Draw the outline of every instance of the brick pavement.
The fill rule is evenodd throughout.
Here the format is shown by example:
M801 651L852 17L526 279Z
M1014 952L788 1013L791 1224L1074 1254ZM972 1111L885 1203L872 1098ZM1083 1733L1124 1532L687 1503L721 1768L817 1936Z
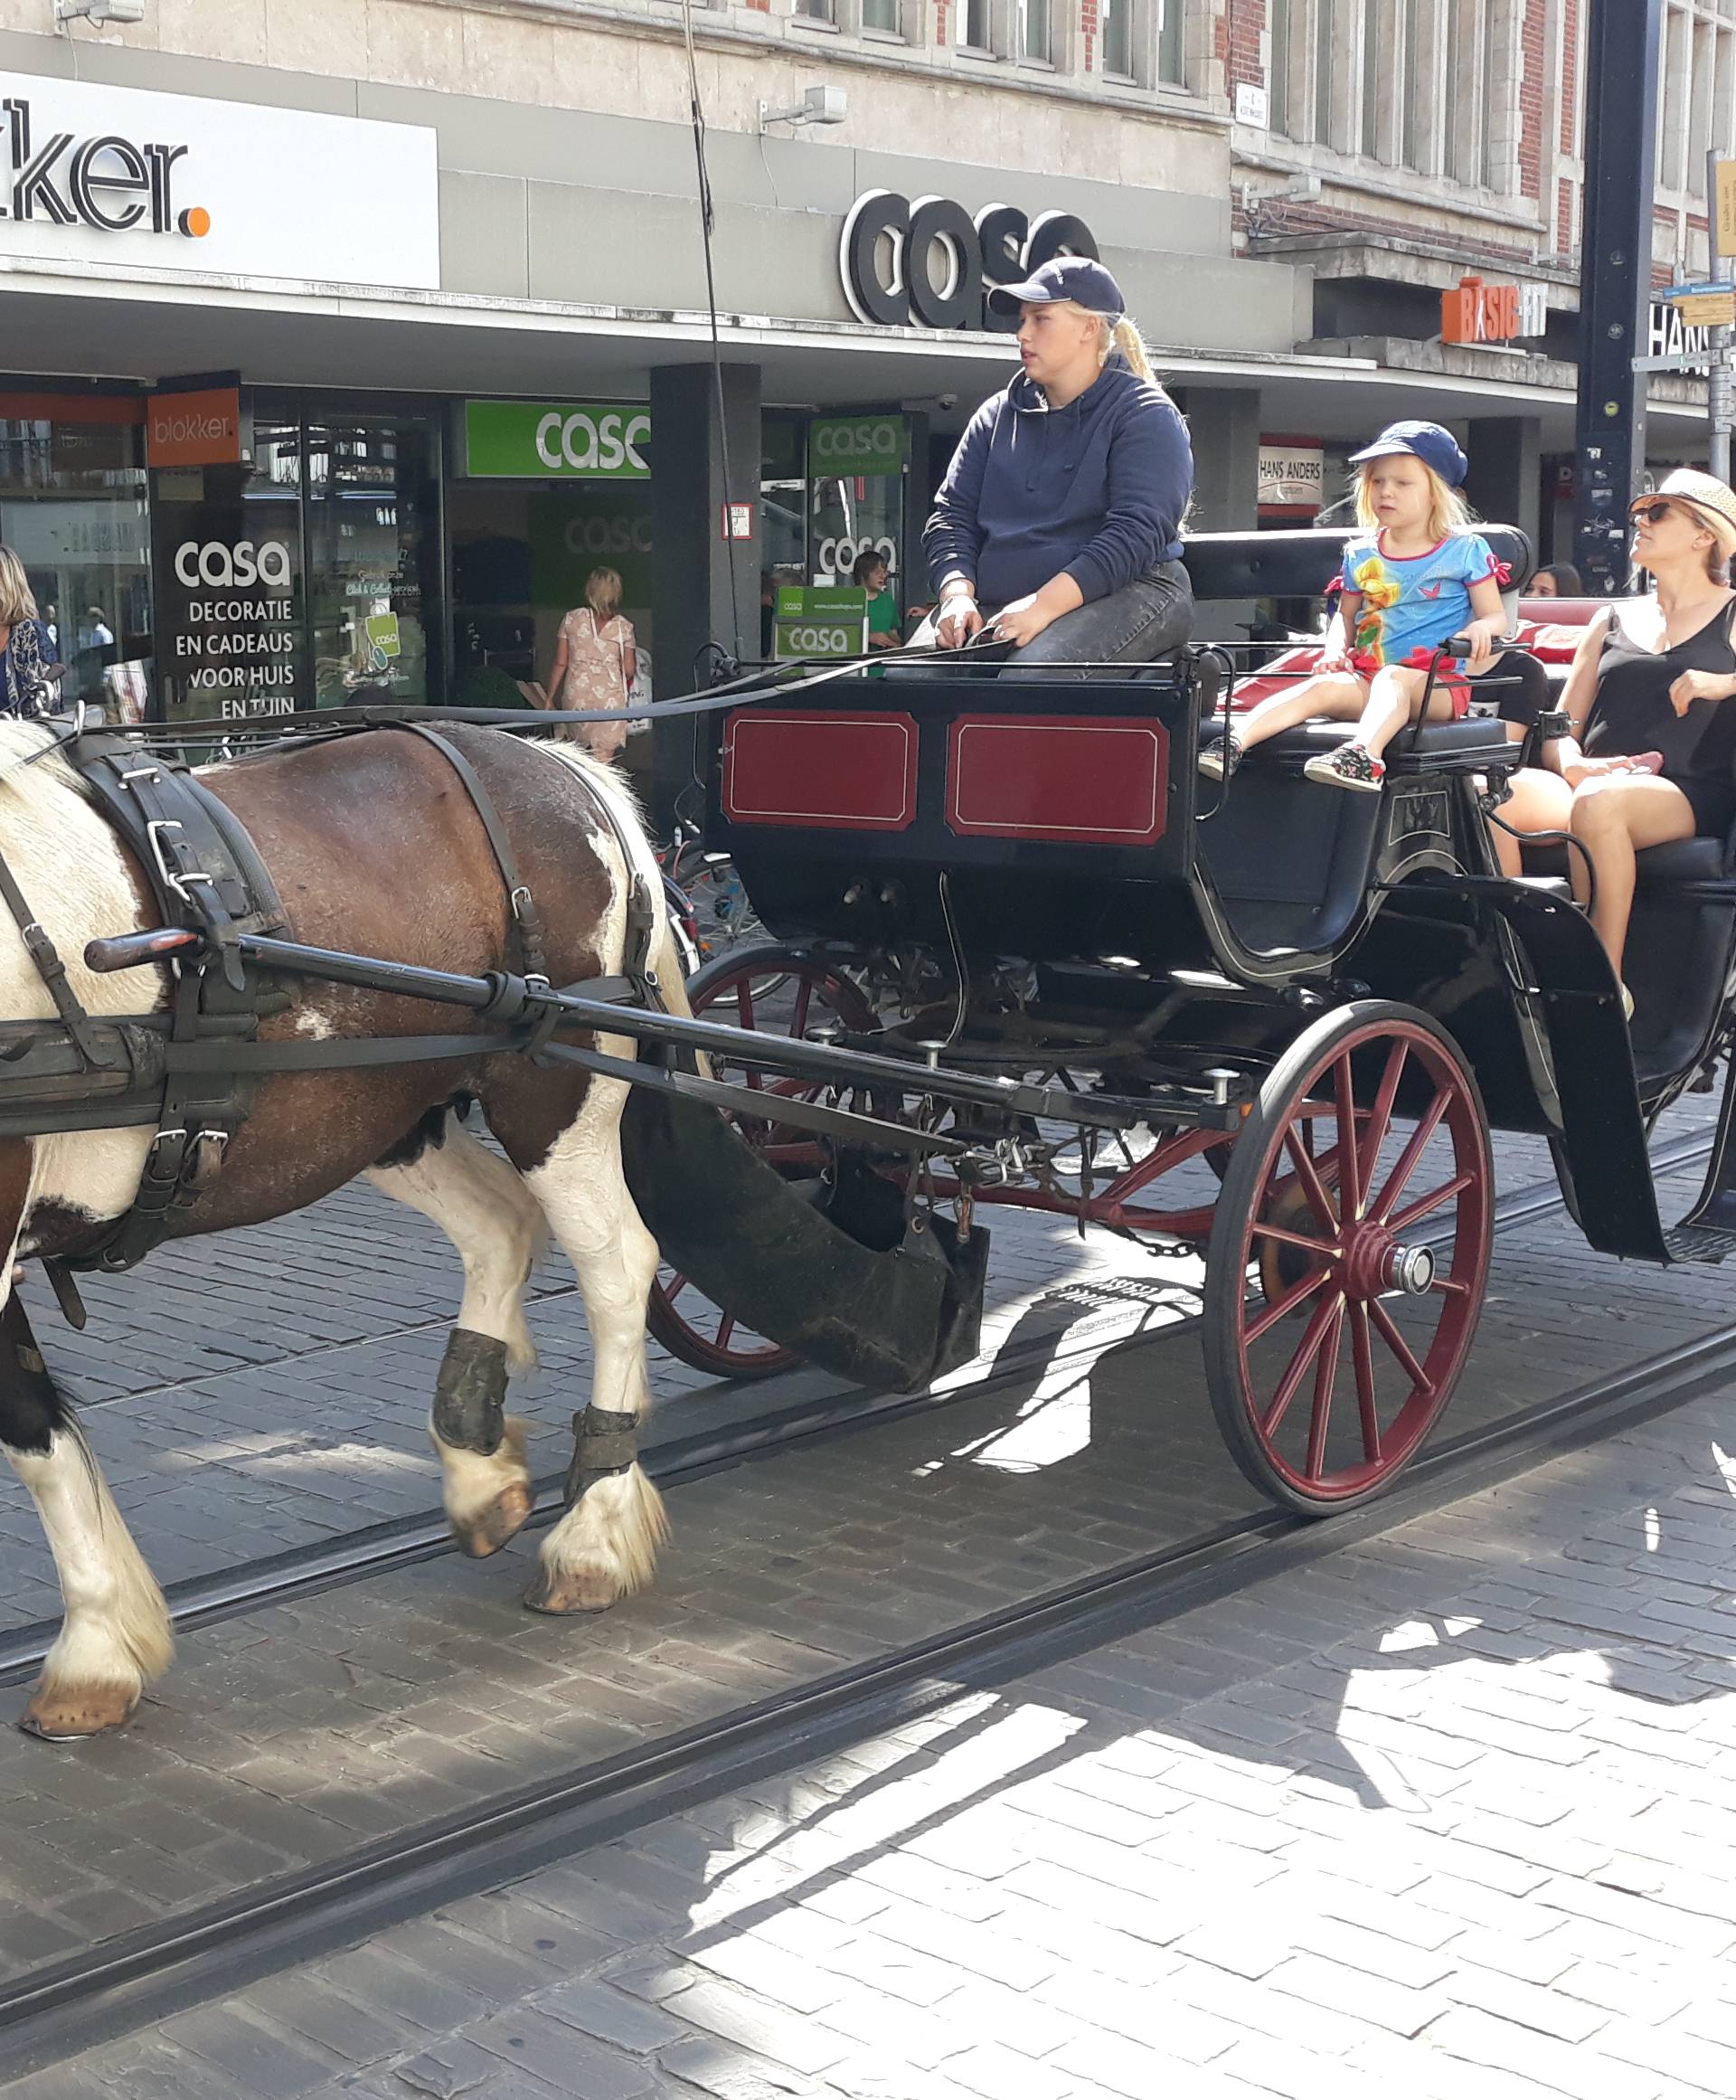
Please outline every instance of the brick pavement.
M119 1503L160 1579L172 1583L216 1574L247 1558L316 1544L373 1522L432 1511L439 1480L424 1432L428 1405L460 1286L457 1257L427 1221L360 1183L302 1214L249 1231L173 1244L128 1276L87 1281L91 1323L82 1336L63 1326L35 1279L25 1289L45 1354L66 1388L86 1409L89 1429ZM1021 1348L1039 1362L1064 1337L1070 1348L1114 1339L1170 1310L1191 1310L1192 1264L1160 1263L1103 1233L1080 1240L1064 1220L998 1210L983 1216L994 1236L983 1360L949 1384L967 1384ZM575 1285L564 1258L551 1254L533 1283L530 1321L542 1360L537 1375L514 1389L512 1403L533 1421L532 1461L539 1473L561 1473L571 1452L569 1417L589 1386L590 1356ZM653 1348L654 1440L675 1439L849 1387L806 1368L756 1386L721 1386ZM0 1477L0 1630L56 1617L59 1599L33 1509L7 1473ZM1509 1190L1549 1178L1548 1153L1538 1140L1496 1138L1499 1186ZM1711 1124L1712 1103L1692 1096L1665 1120L1665 1140Z
M1240 1594L680 1815L5 2088L6 2100L356 2095L357 2100L824 2096L824 2100L1372 2099L1398 2086L1419 2100L1719 2100L1736 2090L1736 1465L1731 1395L1720 1394Z

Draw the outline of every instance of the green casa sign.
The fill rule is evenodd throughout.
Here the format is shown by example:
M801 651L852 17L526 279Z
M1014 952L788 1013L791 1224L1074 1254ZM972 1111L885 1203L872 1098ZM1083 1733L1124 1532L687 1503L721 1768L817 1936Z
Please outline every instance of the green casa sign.
M866 647L867 592L860 588L779 587L775 604L772 654L774 661L846 657L863 653Z
M651 419L646 408L627 404L565 404L499 401L469 401L465 403L466 466L471 478L555 478L646 480L650 467L640 448L648 442Z
M902 471L908 452L908 424L901 415L864 418L815 420L808 427L808 470L811 478L897 475Z

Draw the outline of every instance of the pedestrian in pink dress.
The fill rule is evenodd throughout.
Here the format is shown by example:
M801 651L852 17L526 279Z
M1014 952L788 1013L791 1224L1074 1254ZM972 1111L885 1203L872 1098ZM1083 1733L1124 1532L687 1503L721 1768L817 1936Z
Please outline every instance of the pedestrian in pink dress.
M634 626L618 611L624 589L619 572L600 565L590 572L585 585L586 604L568 611L561 622L549 687L552 710L609 712L626 707L637 673L637 648ZM599 760L613 761L627 742L628 724L618 722L560 724L555 734L580 744Z

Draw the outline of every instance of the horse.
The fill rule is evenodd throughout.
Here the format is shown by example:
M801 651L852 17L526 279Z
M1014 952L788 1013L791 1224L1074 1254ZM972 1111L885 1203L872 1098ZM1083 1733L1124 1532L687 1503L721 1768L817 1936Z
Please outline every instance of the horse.
M576 1268L594 1351L593 1384L577 1431L567 1509L542 1543L524 1603L555 1614L602 1611L648 1583L666 1526L660 1498L637 1461L637 1427L647 1405L645 1310L659 1254L622 1178L620 1120L627 1083L497 1050L447 1062L266 1074L211 1187L173 1220L173 1237L247 1227L307 1206L360 1175L439 1225L461 1256L465 1286L429 1414L446 1515L458 1547L477 1558L497 1552L528 1519L533 1504L524 1423L504 1412L508 1376L533 1365L524 1288L549 1233ZM200 769L199 778L245 826L282 900L289 939L328 949L470 974L519 968L507 888L477 807L440 751L412 733L384 729L278 749ZM122 1726L174 1652L166 1601L118 1510L83 1430L31 1348L0 1349L0 1443L36 1503L59 1575L65 1615L20 1725L45 1740L87 1736ZM449 732L481 780L542 920L551 981L567 985L622 970L630 875L643 875L656 911L651 955L667 1004L686 1011L654 853L626 783L574 745L485 729ZM40 724L0 723L0 849L93 1017L143 1013L168 1003L171 977L163 964L101 976L83 965L87 940L153 926L160 916L143 871ZM0 1138L0 1308L21 1261L88 1253L132 1204L155 1131L130 1128ZM288 1007L259 1022L259 1039L442 1035L487 1025L410 998L285 977ZM10 915L0 912L0 1017L52 1020L55 1007ZM501 1149L490 1149L460 1120L475 1102ZM604 1034L597 1046L630 1059L633 1044Z

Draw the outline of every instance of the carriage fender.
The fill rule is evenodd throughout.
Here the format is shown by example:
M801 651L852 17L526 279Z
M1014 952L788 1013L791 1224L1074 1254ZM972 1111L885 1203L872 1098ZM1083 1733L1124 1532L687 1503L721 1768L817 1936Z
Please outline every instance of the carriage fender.
M1564 901L1503 880L1477 884L1478 901L1504 922L1516 945L1524 989L1517 994L1523 1015L1543 1031L1561 1107L1560 1146L1567 1193L1588 1243L1602 1253L1661 1263L1667 1260L1629 1036L1606 953L1587 917Z
M863 1386L910 1390L974 1356L978 1340L987 1234L976 1227L961 1244L948 1221L929 1216L890 1246L864 1244L763 1161L715 1108L637 1088L624 1105L622 1158L629 1190L665 1259L739 1321L816 1365Z

